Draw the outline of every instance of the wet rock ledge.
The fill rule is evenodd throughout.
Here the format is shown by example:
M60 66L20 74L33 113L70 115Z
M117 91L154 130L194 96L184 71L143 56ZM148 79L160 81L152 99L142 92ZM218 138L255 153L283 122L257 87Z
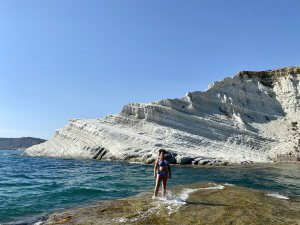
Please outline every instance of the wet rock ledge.
M300 224L300 198L279 196L281 199L272 194L257 190L223 184L209 183L195 183L197 184L177 186L171 189L167 199L158 198L154 199L151 198L152 192L144 193L133 197L110 201L102 202L87 207L68 210L63 212L51 214L47 220L39 224L97 224L101 225L108 224L170 224L174 225L197 224L270 224L274 225L279 224Z

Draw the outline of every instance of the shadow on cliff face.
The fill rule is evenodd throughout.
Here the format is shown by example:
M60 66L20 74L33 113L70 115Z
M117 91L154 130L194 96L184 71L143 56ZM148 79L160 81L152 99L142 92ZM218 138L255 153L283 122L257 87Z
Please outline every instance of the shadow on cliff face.
M248 124L253 122L258 123L266 123L272 120L275 120L279 117L285 116L285 113L280 102L277 100L276 95L272 87L273 83L268 82L268 85L257 79L251 79L244 75L243 78L227 78L227 81L221 84L217 84L207 91L205 92L190 93L190 98L195 110L204 113L218 115L242 124Z
M213 125L219 123L225 126L237 127L241 127L253 132L258 133L259 130L250 124L257 123L263 124L285 116L286 114L281 104L276 97L273 87L277 79L269 75L263 71L262 73L258 72L245 71L239 73L233 78L226 78L222 81L215 83L211 88L204 92L197 91L188 93L183 99L171 99L159 101L158 105L166 106L187 115L192 115L201 118L205 118L213 123L212 124L202 123L202 121L193 121L194 127L187 132L189 132L197 134L197 126L201 127L201 123L204 131L200 133L205 136L205 130L209 132L219 128ZM187 131L188 128L186 121L180 121L179 115L175 115L170 116L175 122L171 123L162 120L154 121L160 124L171 126L177 129ZM156 113L168 114L157 109ZM218 127L222 130L227 130L223 127Z

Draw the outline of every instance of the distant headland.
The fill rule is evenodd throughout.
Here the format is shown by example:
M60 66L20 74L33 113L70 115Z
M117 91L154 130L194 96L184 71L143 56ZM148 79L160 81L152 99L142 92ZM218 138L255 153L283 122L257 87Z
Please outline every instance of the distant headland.
M35 145L40 144L46 141L46 140L38 138L30 137L22 137L18 138L0 138L0 150L16 150L18 149L23 150L27 148L31 147Z

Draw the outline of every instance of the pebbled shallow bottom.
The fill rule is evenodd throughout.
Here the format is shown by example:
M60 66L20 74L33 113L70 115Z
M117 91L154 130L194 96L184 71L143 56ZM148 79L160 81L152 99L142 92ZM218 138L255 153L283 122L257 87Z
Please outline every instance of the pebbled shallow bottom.
M196 183L188 185L180 185L170 189L166 197L162 197L152 198L152 193L143 193L133 197L97 203L86 207L73 209L58 213L51 214L47 220L37 224L114 224L169 224L175 225L194 224L270 224L274 225L279 224L300 224L300 197L292 197L288 199L278 198L274 195L270 195L266 192L237 186L228 184L210 183Z

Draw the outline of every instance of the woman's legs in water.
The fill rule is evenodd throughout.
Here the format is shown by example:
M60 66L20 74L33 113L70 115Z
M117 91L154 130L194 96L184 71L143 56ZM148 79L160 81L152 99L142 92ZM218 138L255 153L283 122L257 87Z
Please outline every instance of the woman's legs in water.
M165 177L162 177L163 192L163 198L165 196L166 192L167 181L168 177L167 176L163 176Z
M156 182L154 194L155 198L157 196L160 185L161 182L163 177L161 175L157 174L156 178Z

